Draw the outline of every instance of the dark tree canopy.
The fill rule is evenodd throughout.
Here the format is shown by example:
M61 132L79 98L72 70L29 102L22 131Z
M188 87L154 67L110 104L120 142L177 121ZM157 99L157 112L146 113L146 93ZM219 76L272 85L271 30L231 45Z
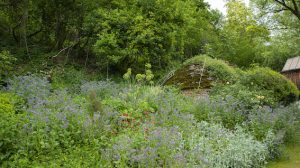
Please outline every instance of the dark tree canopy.
M117 72L123 72L130 67L142 70L145 63L152 63L154 70L164 70L168 67L173 67L187 59L199 54L206 54L212 57L224 59L240 67L248 67L254 64L259 64L271 66L276 62L280 62L298 52L294 48L298 43L299 23L299 1L293 0L253 0L255 7L247 7L241 0L227 1L227 15L225 16L218 11L210 8L209 4L201 0L74 0L0 0L0 50L6 50L17 57L19 61L50 59L66 64L71 63L77 63L107 71L108 68ZM285 58L278 61L279 57L274 50L276 47L275 42L279 39L287 39L287 37L296 44L287 46L280 57ZM276 33L282 28L290 30L286 33ZM263 15L257 16L258 12L263 14L268 13L269 18L265 19ZM275 28L276 36L273 34ZM271 43L271 47L266 46ZM282 62L276 68L281 66Z

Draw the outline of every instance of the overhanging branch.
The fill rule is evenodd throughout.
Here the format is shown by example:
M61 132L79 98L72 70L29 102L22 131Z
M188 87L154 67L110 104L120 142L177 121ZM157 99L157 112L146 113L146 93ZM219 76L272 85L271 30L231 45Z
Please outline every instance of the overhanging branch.
M286 2L285 0L274 0L275 2L279 4L284 8L289 11L293 13L299 20L300 22L300 15L299 8L295 0L291 0L293 4L293 7L289 6Z

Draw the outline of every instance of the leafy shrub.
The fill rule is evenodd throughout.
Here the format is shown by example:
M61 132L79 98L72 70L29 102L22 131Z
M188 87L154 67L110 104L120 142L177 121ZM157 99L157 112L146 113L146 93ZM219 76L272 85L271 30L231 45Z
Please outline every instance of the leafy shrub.
M285 103L288 103L297 100L299 95L299 92L296 86L292 82L282 75L268 68L267 68L256 67L252 69L247 71L244 75L241 80L241 84L242 84L248 87L252 90L252 89L259 90L268 90L272 93L268 95L265 95L265 97L274 97L274 98L277 102L282 101Z
M183 63L183 66L185 66L193 64L199 64L203 66L208 72L210 76L224 82L229 81L236 81L238 76L237 75L236 68L232 67L222 60L215 59L207 56L205 55L198 55L200 56L196 56L187 60Z
M16 60L16 58L12 55L11 55L9 51L5 51L5 50L0 52L0 82L2 79L2 77L8 75L8 72L12 70L13 68L13 64Z
M282 150L283 142L283 137L284 135L280 133L274 134L273 131L269 130L265 136L265 140L264 138L263 143L267 146L268 150L268 160L273 160L282 158L284 155L284 151Z
M49 83L46 78L42 78L36 75L30 74L32 75L14 77L8 80L8 90L14 93L15 93L26 100L30 105L33 105L37 103L37 102L41 102L42 104L41 100L45 100L50 94L50 91L51 87Z
M243 104L247 109L251 109L260 106L267 105L271 106L275 106L277 103L273 96L272 95L272 91L268 90L262 90L260 89L256 90L248 86L244 86L239 81L238 83L232 84L229 83L225 85L218 85L212 88L211 93L210 91L211 98L216 99L231 97L235 99L241 103L239 104Z
M247 125L248 129L252 132L252 134L260 140L264 139L268 133L268 131L272 130L275 134L276 136L281 134L281 137L282 141L291 141L293 138L294 133L297 132L299 121L300 111L298 106L296 105L291 105L287 107L285 107L271 108L266 106L262 108L258 108L254 109L249 113L248 118Z
M112 97L103 100L102 102L106 105L119 112L120 114L121 115L127 119L131 120L134 119L143 119L143 116L148 115L148 113L151 113L156 111L157 107L157 105L149 102L148 100L151 98L147 97L151 95L154 96L159 96L152 92L155 90L150 90L151 87L143 86L145 87L131 87L124 90L118 95L118 98ZM147 90L151 92L145 92L145 90Z
M35 105L30 105L27 110L30 123L26 125L26 129L29 135L23 138L34 143L27 143L22 145L26 146L27 150L30 150L32 154L36 152L42 154L48 153L52 149L57 149L63 147L69 147L77 143L82 141L81 136L81 132L78 132L78 130L82 129L85 117L84 116L84 108L86 107L81 107L80 104L75 104L71 96L67 94L67 92L63 90L58 90L60 91L56 91L44 100L38 100Z
M234 131L229 131L221 126L202 122L190 127L189 136L185 137L180 127L173 126L171 127L150 127L149 129L139 130L139 132L134 132L127 131L115 138L112 147L105 152L106 158L116 166L121 167L204 167L260 167L264 165L268 152L267 147L262 143L255 140L250 135L246 133L239 127Z
M24 104L23 100L19 97L12 94L6 93L0 93L0 114L1 118L0 123L0 163L8 158L12 155L17 151L17 146L20 141L22 137L22 123L24 123L24 115L22 112L22 105L25 105Z
M112 147L105 151L106 158L114 165L118 167L180 167L184 167L186 165L187 161L185 157L184 142L183 138L180 131L176 127L168 128L149 128L152 130L140 130L137 132L133 132L129 131L114 138Z
M87 76L84 71L75 69L74 67L69 67L63 68L59 67L52 70L52 86L55 88L66 88L71 92L77 92L77 94L80 90L80 86L84 83L83 82L87 80Z
M107 163L106 165L102 160L101 155L99 151L98 146L92 146L95 144L91 145L76 146L62 150L55 150L55 153L40 155L37 156L32 160L27 157L23 157L19 155L16 155L13 162L7 162L2 166L7 167L64 167L68 168L79 167L103 167L101 166L107 167Z
M198 125L197 130L190 137L187 141L189 141L192 151L195 149L199 150L203 155L207 161L209 167L218 167L222 168L233 167L261 167L265 164L265 160L268 155L268 151L266 146L262 143L255 140L252 136L248 134L240 127L236 127L235 131L230 131L217 124L211 124L203 122Z
M243 103L237 99L231 96L223 96L225 97L212 98L208 100L202 99L198 100L194 103L193 107L190 108L189 112L194 115L197 120L197 121L201 122L202 121L208 121L206 122L221 124L226 128L233 130L236 126L236 125L240 125L247 119L247 115L249 110L245 107Z
M83 94L87 94L91 92L92 91L96 92L96 94L102 98L108 97L111 96L117 96L120 90L120 85L118 85L115 83L111 81L89 81L91 82L87 82L82 85L81 86L81 93Z

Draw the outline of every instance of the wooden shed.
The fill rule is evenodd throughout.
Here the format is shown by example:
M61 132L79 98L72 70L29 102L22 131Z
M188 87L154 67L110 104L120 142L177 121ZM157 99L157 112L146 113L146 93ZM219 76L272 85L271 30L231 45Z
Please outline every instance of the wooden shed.
M300 88L300 56L296 56L298 57L291 58L287 60L283 68L281 73L293 82L295 83L299 90Z

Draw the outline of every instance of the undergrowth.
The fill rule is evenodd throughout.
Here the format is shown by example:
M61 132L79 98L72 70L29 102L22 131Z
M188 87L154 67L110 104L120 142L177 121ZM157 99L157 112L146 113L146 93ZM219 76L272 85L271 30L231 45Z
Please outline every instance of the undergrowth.
M0 163L2 167L30 167L34 166L43 167L94 167L98 166L107 167L257 167L263 167L268 161L282 156L280 146L294 137L293 133L298 127L300 112L298 104L292 104L286 107L277 106L271 107L260 104L253 106L232 96L227 96L196 99L182 95L180 90L172 87L150 86L138 84L117 84L111 81L95 81L85 82L74 91L65 87L56 88L44 78L35 75L11 77L8 87L3 90L0 95L1 107L0 113L5 119L0 122L1 152Z

